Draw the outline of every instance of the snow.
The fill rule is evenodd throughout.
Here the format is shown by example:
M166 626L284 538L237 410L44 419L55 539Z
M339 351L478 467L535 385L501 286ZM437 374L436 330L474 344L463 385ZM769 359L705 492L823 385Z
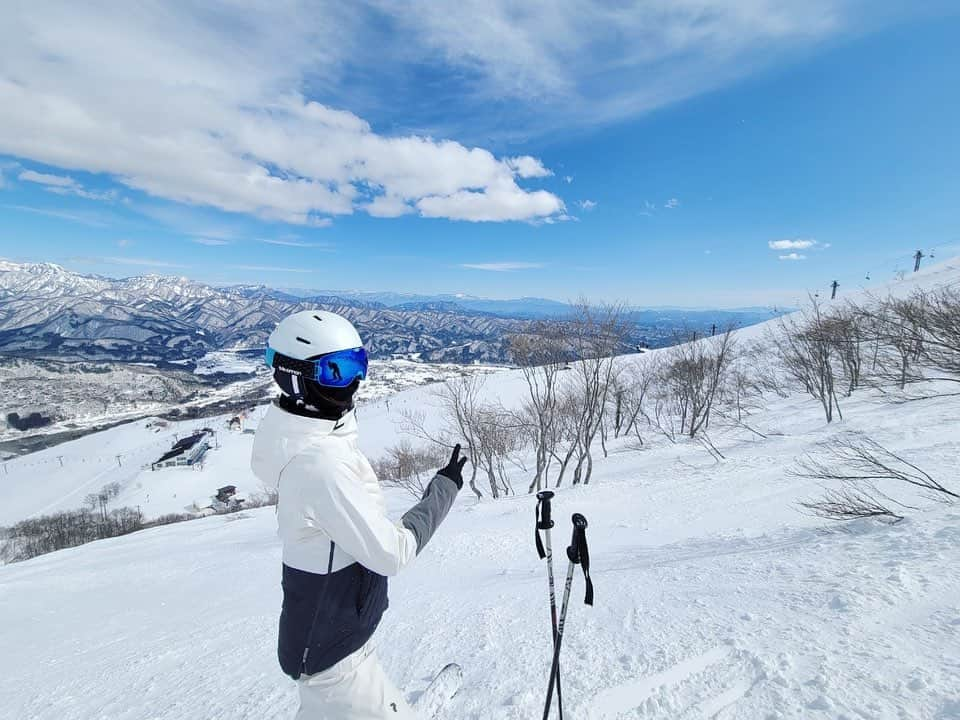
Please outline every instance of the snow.
M642 451L623 438L609 443L609 458L598 457L590 487L560 488L554 501L556 572L563 577L572 511L587 516L596 606L583 605L583 574L575 575L562 657L564 709L571 720L722 718L910 718L944 720L960 717L960 508L911 496L918 509L896 526L868 521L833 525L799 512L796 502L818 494L818 485L785 474L793 459L840 431L861 430L947 483L956 483L960 398L951 396L897 405L879 393L863 392L844 402L844 422L826 426L816 400L800 395L773 400L750 420L767 438L732 428L711 437L726 459L718 462L694 443L650 439ZM48 719L291 718L297 708L295 687L277 668L275 647L280 601L280 549L272 507L151 529L0 567L0 689L5 717ZM545 564L538 560L532 539L534 499L525 495L478 502L464 490L447 520L414 565L391 581L391 605L378 632L381 659L393 680L414 698L447 661L463 666L464 685L439 718L527 719L541 715L551 650ZM120 502L147 501L136 483L161 482L166 503L225 483L256 490L246 465L252 436L218 429L219 449L211 451L204 471L139 472L126 479ZM363 405L359 418L362 449L374 459L398 439L406 410L426 410L428 422L437 422L431 387L419 387ZM73 462L123 452L132 465L159 452L183 423L155 431L142 420L60 446ZM34 470L34 484L6 485L2 510L11 519L37 504L39 479L81 498L83 491L51 463L50 450ZM489 376L484 393L507 402L522 397L522 378L513 370ZM960 265L956 263L911 282L956 282ZM120 476L122 467L83 476L89 492ZM403 493L387 489L388 507L397 517L411 502ZM527 476L517 470L513 484L522 491ZM153 488L148 502L162 504Z
M209 352L197 360L194 372L199 375L208 375L220 372L225 373L254 373L264 366L262 353L243 352L224 350L220 351ZM198 334L204 334L198 330Z
M24 456L10 458L0 465L0 487L4 487L4 502L0 503L0 526L12 524L31 516L80 507L85 495L100 490L105 484L118 482L124 490L110 507L139 506L148 519L163 514L188 512L197 501L202 508L219 486L233 483L244 498L263 490L249 472L248 463L253 437L227 430L232 414L177 422L159 421L155 418L142 419ZM424 390L425 395L397 393L404 388L416 388L467 373L486 375L499 369L495 366L466 366L420 363L407 360L392 359L371 361L371 380L360 389L360 412L378 430L365 434L365 450L378 457L391 442L396 427L402 423L401 409L423 408L434 390ZM176 441L205 427L214 428L222 448L209 452L203 471L186 468L167 468L153 473L148 466ZM263 396L269 395L269 378L263 373L251 379L212 390L208 394L180 405L184 408L233 399L238 395L263 386ZM137 410L130 408L109 418L99 415L72 423L76 427L135 415ZM262 408L248 417L245 427L254 429ZM386 399L397 397L391 406L394 412L388 414ZM153 410L168 410L167 406L157 402Z

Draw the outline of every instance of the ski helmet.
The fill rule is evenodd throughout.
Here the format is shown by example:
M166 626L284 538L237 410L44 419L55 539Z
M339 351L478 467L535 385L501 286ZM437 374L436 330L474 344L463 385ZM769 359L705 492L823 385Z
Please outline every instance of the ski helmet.
M266 352L266 362L274 371L274 378L284 394L300 403L322 409L326 405L331 405L341 412L352 406L352 397L367 372L367 357L359 334L350 321L335 313L319 310L306 310L292 314L280 322L269 337Z

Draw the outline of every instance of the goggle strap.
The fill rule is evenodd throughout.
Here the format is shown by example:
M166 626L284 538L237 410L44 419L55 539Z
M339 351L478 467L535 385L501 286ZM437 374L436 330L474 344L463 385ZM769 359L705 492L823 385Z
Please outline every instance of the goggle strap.
M315 361L311 361L295 359L278 352L274 350L272 367L310 380L314 380L316 373L316 365Z

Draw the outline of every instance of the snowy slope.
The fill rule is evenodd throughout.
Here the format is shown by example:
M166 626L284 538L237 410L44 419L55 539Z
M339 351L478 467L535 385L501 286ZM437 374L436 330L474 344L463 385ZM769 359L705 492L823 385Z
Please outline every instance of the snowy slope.
M960 446L960 397L891 406L881 395L863 392L844 402L844 422L826 426L815 400L799 395L772 402L750 422L768 439L741 430L716 433L712 438L727 459L717 463L697 445L653 441L641 452L622 439L611 443L609 458L598 457L591 486L561 489L555 502L555 547L568 543L570 512L586 514L597 605L584 607L582 575L576 578L563 656L565 705L571 720L614 718L960 718L960 508L911 497L919 509L896 527L867 522L833 526L797 512L796 501L818 494L817 484L785 476L792 459L838 431L862 430L954 486ZM276 667L275 637L280 598L280 551L272 508L158 528L0 567L0 694L5 717L48 719L290 718L296 709L295 687ZM529 495L478 503L465 491L427 550L391 584L391 607L379 632L383 662L398 684L414 698L432 673L452 659L465 666L466 684L441 717L460 720L540 717L550 648L545 571L533 548L533 502ZM373 458L396 439L404 409L421 409L431 402L430 388L417 388L363 408L360 419L364 451ZM242 486L247 436L223 433L203 475ZM486 392L505 401L519 396L523 380L507 371L489 378ZM147 429L127 426L102 433L99 442L138 448ZM399 516L410 500L388 490L390 511ZM960 263L936 273L936 282L960 278Z
M918 290L929 290L939 287L960 287L960 256L943 262L925 267L914 273L907 274L901 279L869 287L861 287L852 291L841 289L836 299L831 300L827 297L817 298L824 309L851 301L866 304L889 297L903 298ZM768 328L775 326L777 320L771 320L738 330L737 335L741 340L758 339L762 337Z
M793 717L950 718L960 706L960 511L927 503L914 517L893 528L866 523L839 529L798 513L791 503L816 489L784 477L783 468L795 454L834 429L824 428L812 403L797 397L755 418L761 428L783 433L768 440L729 436L719 443L728 460L718 465L693 446L661 447L640 454L619 443L599 466L592 487L561 490L556 503L558 546L566 543L569 513L576 509L588 517L597 607L582 606L582 580L577 578L564 656L565 694L572 718ZM279 547L271 508L210 518L94 543L0 569L0 613L6 622L0 645L0 693L14 718L284 718L294 713L295 689L276 669L274 647L279 600ZM413 567L392 582L392 602L380 634L384 662L399 684L414 695L441 664L454 659L464 666L468 680L444 718L528 718L536 716L546 679L549 645L545 574L532 546L532 502L529 496L479 504L463 493L445 526ZM895 449L925 458L925 467L948 478L960 448L955 432L960 412L956 399L932 401L905 418L866 398L848 409L847 427L862 427ZM391 507L399 514L407 500L391 492Z
M148 465L159 458L175 441L203 427L214 425L220 438L227 436L226 417L165 424L153 419L141 420L87 436L43 451L7 461L4 475L5 500L0 509L0 524L11 524L30 516L81 507L86 494L96 492L109 483L119 483L122 488L121 494L110 506L141 505L147 517L173 512L184 512L187 504L215 493L220 476L185 468L173 468L151 473ZM211 452L210 456L224 463L223 476L236 476L238 489L249 492L258 486L249 477L248 466L229 452L249 455L253 436L230 432L226 447Z
M140 506L147 518L188 511L197 502L203 508L219 486L234 484L243 498L263 490L248 469L253 437L227 430L232 414L178 422L159 422L154 418L140 420L7 461L0 465L0 486L4 491L4 502L0 503L0 526L9 525L34 515L78 508L86 495L100 490L106 483L120 483L122 491L109 507ZM392 441L402 408L424 407L433 392L422 385L466 373L485 375L497 371L495 366L467 366L419 363L407 360L394 359L370 363L374 376L360 391L360 413L372 430L365 433L365 450L377 458ZM169 468L153 473L148 467L177 440L207 426L216 430L219 448L209 452L202 471L186 468ZM253 429L265 406L250 414L244 427ZM224 397L235 390L226 388L217 392ZM397 394L398 388L423 388ZM386 398L398 397L390 404L391 412L387 410Z

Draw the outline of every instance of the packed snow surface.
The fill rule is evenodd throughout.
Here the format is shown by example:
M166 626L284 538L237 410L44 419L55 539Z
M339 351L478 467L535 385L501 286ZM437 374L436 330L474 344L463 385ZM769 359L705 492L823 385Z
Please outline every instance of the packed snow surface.
M559 489L554 503L556 568L562 578L572 511L587 516L596 606L584 606L582 573L575 576L562 657L564 709L571 720L722 718L910 718L943 720L960 718L960 508L910 496L915 509L896 526L870 521L834 525L799 512L796 502L819 494L818 485L785 473L795 458L838 432L861 430L954 488L960 439L960 398L947 396L902 404L866 390L843 400L844 421L826 426L816 400L800 395L770 401L749 423L766 438L739 427L711 436L726 459L717 461L696 443L649 439L643 449L622 438L608 443L609 458L598 453L591 485ZM292 718L297 708L295 685L277 667L275 647L280 601L280 546L272 507L160 527L0 567L0 694L4 717L54 719ZM533 541L534 499L527 495L478 502L465 488L447 520L413 565L391 581L391 606L376 636L387 672L414 699L441 666L453 660L464 667L464 686L438 717L451 719L539 718L547 684L551 646L545 563L538 560ZM156 482L156 492L188 494L229 483L252 492L256 485L246 466L252 435L223 430L203 472L177 471L197 484L188 492L181 477L160 471L126 479L127 501L145 496L136 483ZM424 410L434 419L432 389L417 388L365 405L359 416L362 448L373 459L398 440L406 410ZM143 421L66 444L64 451L146 459L177 426L156 432ZM484 393L507 402L522 395L523 381L515 371L489 376ZM398 517L412 500L399 491L386 490L391 513ZM58 482L76 497L84 492L38 467L35 483ZM511 477L521 494L530 477L518 470Z

